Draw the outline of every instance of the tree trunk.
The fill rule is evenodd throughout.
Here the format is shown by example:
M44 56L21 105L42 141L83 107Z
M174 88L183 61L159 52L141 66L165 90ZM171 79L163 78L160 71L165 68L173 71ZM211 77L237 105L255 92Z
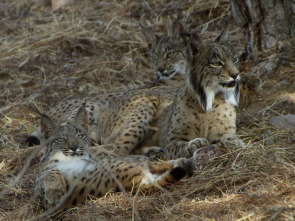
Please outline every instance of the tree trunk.
M281 63L295 62L295 0L230 0L230 3L233 16L235 20L242 30L245 36L246 42L246 51L248 58L253 59L255 65L252 69L252 72L260 76L267 72L275 72Z

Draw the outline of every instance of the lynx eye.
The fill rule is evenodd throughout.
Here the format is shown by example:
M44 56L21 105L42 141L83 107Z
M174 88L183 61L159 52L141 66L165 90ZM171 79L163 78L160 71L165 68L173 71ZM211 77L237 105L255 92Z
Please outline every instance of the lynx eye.
M237 56L235 59L234 57L234 62L235 64L239 63L239 58Z
M220 61L218 62L213 62L209 65L214 68L219 68L223 67L224 63Z
M60 145L60 144L65 142L65 139L60 137L61 138L58 138L54 139L52 143L55 145Z
M85 140L87 136L84 134L79 134L78 133L77 138L84 140Z
M54 140L59 143L66 141L65 140L64 138L63 138L58 138Z
M151 59L155 61L156 60L159 58L154 54L152 54L151 57Z
M174 56L178 53L176 52L169 52L168 54L167 52L166 58L171 58L176 57Z

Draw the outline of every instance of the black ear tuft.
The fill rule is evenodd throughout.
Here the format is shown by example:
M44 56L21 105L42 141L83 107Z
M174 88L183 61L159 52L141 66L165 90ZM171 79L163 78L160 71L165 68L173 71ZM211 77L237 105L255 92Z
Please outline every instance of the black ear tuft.
M228 19L226 18L225 17L224 21L227 26L228 24Z
M217 42L229 43L229 34L230 36L229 28L230 30L229 24L227 19L225 19L225 23L226 23L225 27L220 35L216 38L214 42L219 43Z

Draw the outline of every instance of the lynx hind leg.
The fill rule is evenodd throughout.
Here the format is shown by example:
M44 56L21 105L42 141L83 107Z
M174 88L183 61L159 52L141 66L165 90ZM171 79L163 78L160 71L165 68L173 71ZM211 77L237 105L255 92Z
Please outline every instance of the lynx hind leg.
M187 175L188 171L186 165L186 161L185 159L181 159L177 161L173 161L153 162L149 162L148 167L148 171L143 179L141 183L141 188L144 190L151 190L159 187L160 186L164 186L170 183L173 183L181 179Z
M138 149L136 149L133 153L137 155L142 155L148 157L150 161L151 160L153 161L155 160L162 159L166 159L167 156L165 148L163 148L154 146L152 147L145 147Z
M171 159L176 159L181 157L185 157L187 158L191 157L196 150L205 146L209 145L209 142L204 138L196 138L188 142L186 141L181 141L173 142L173 141L168 144L166 148L167 154Z
M119 108L116 108L102 117L103 136L102 143L105 144L113 143L117 146L120 153L124 153L128 154L135 150L135 149L145 137L148 133L150 129L150 125L157 111L158 106L159 102L158 98L154 96L136 96L132 98L127 100L126 100L121 104Z

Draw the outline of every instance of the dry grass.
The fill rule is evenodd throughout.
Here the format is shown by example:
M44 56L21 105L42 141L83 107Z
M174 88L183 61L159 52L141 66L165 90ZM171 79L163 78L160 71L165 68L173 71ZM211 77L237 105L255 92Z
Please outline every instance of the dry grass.
M228 1L201 0L193 1L149 1L111 0L107 1L79 0L61 10L52 11L48 0L43 1L31 0L2 0L0 4L0 151L0 190L12 182L22 168L33 149L27 148L24 142L26 135L32 131L39 121L39 117L30 107L35 106L45 112L58 101L69 96L81 96L98 93L103 93L108 90L122 90L141 86L154 80L153 71L150 66L145 42L139 28L139 23L149 27L153 27L155 32L162 33L166 28L168 22L178 17L191 26L191 30L199 32L205 39L212 40L221 29L224 15L229 17L232 25L232 42L241 53L243 49L243 38L231 17ZM247 87L243 88L241 105L238 111L238 132L248 147L230 152L210 162L208 166L191 178L168 187L169 193L160 191L149 194L142 194L130 196L142 220L295 220L294 202L295 198L294 189L295 144L294 131L278 130L268 125L269 117L287 113L295 114L294 105L290 99L282 101L284 93L294 94L294 75L289 68L279 70L275 77L265 80L261 93L257 93ZM0 220L27 220L43 212L34 196L34 183L38 162L34 161L19 183L0 200ZM105 197L91 200L67 213L64 220L128 220L135 219L134 209L122 193L110 193ZM286 78L291 80L286 84L280 84Z

